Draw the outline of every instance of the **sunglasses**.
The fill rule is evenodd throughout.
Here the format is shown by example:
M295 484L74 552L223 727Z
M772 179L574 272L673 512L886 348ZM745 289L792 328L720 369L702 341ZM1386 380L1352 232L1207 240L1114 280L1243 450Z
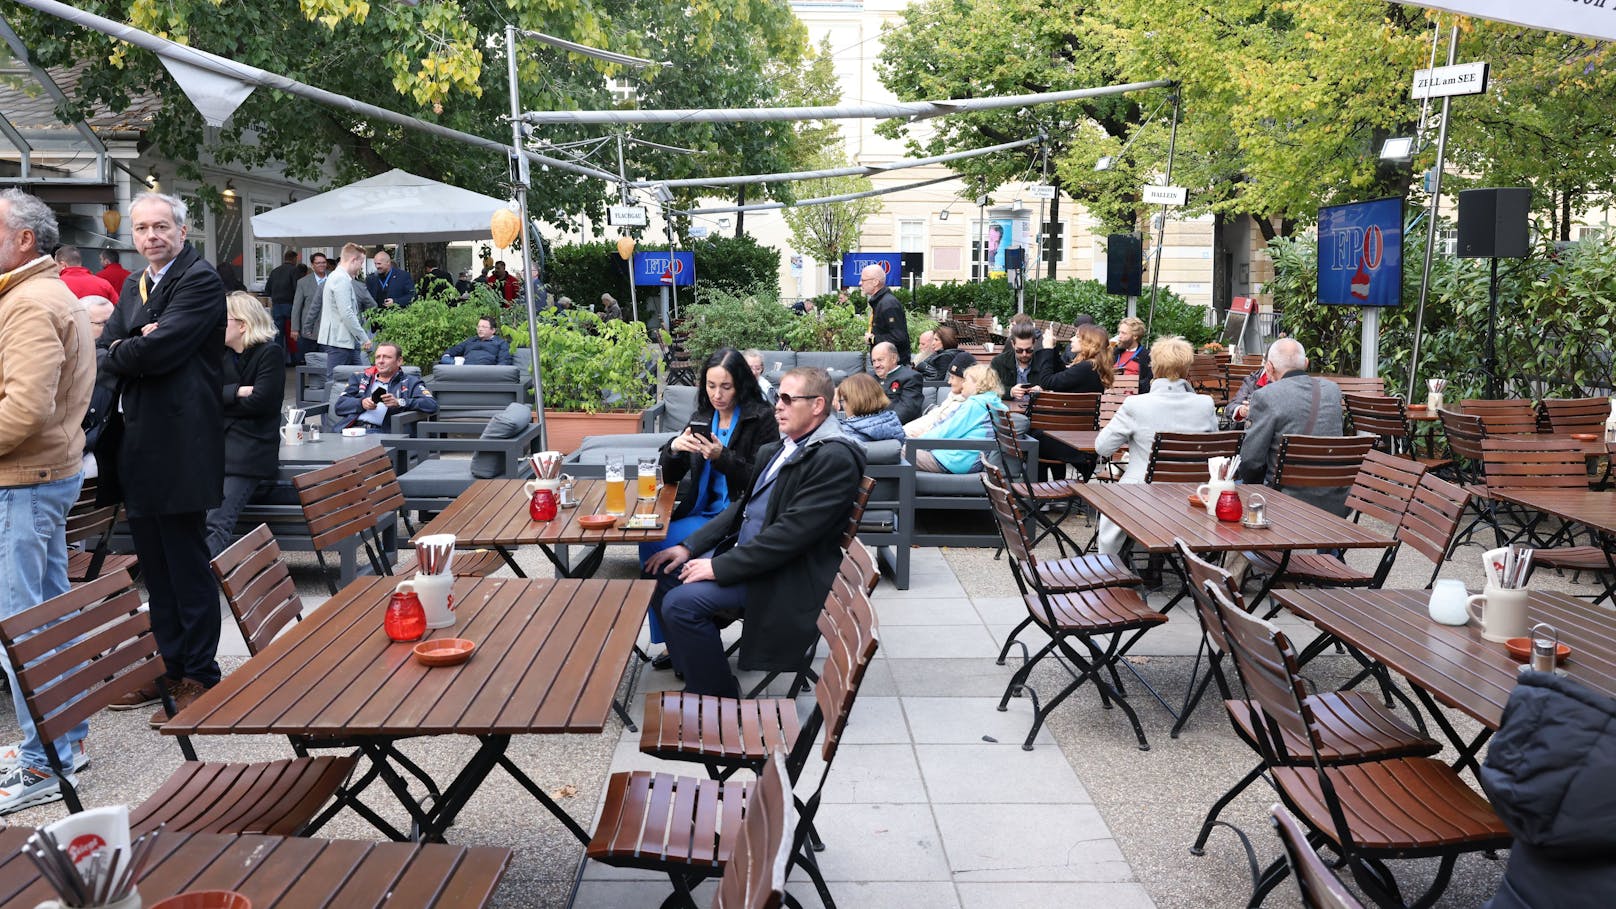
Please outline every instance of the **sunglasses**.
M815 399L821 399L825 396L819 395L798 395L794 396L783 392L778 392L778 404L789 407L794 403L811 401Z

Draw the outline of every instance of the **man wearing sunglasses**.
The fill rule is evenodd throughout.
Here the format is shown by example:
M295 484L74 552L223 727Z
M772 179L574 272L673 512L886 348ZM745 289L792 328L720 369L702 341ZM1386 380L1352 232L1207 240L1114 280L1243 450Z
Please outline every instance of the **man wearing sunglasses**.
M723 624L744 617L738 666L744 670L795 672L817 633L816 622L842 557L839 541L864 469L864 450L840 432L838 421L830 418L834 385L824 369L800 366L782 376L774 414L783 438L758 450L756 473L743 494L679 545L653 555L646 566L659 580L652 607L658 609L675 669L685 678L687 693L739 697L739 685L727 662L719 632Z

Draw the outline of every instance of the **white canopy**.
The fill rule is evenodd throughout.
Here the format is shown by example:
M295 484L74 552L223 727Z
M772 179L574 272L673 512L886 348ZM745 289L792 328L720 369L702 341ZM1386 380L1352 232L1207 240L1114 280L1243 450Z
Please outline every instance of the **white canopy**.
M1616 40L1616 15L1603 0L1576 2L1527 3L1520 0L1396 0L1401 3L1455 12L1460 14L1602 40Z
M490 219L495 210L507 207L508 202L395 169L388 172L252 217L251 222L256 241L301 246L333 245L351 241L439 242L490 238Z

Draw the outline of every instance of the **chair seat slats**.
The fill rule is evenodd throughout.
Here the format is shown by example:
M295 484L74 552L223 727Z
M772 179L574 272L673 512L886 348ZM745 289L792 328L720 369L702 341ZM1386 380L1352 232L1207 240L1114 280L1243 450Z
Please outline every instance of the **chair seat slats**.
M1422 852L1460 847L1483 848L1487 845L1507 846L1512 836L1485 799L1467 785L1445 764L1433 758L1404 758L1386 761L1323 768L1334 788L1356 846L1379 851L1406 850ZM1314 767L1272 768L1273 776L1283 795L1314 828L1336 842L1336 829L1323 797L1319 773Z

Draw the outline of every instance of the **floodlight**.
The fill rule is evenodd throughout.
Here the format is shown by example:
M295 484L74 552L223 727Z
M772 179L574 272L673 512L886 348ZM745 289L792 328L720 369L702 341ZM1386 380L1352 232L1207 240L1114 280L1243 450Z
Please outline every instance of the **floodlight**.
M1410 161L1413 153L1414 137L1392 137L1385 140L1380 151L1380 159L1385 161L1402 162Z
M1094 165L1094 170L1098 172L1110 170L1116 162L1116 157L1108 155L1099 158Z

